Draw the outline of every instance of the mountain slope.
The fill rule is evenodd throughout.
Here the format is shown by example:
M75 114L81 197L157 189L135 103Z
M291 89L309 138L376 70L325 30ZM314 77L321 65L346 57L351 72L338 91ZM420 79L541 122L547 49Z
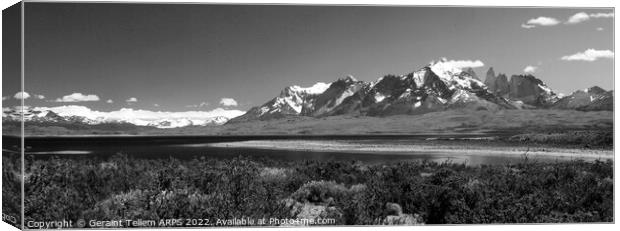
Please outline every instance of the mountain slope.
M558 109L573 109L589 111L604 110L613 110L613 91L606 91L598 86L594 86L586 89L576 91L569 95L557 101L551 108Z
M613 91L609 91L605 93L604 92L604 96L596 99L591 102L590 104L576 108L576 110L583 111L613 111L614 109L614 100Z
M279 95L261 106L252 108L242 115L233 119L235 122L258 120L265 120L278 118L282 118L288 116L292 116L301 115L303 111L307 111L308 105L313 105L315 101L319 98L318 96L330 88L331 84L317 83L315 85L305 88L298 86L289 86L282 90Z

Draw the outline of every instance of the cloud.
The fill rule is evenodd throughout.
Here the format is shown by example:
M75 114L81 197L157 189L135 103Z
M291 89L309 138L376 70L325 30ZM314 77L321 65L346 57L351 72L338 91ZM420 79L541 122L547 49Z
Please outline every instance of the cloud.
M586 21L590 19L590 17L587 13L583 12L579 12L569 18L566 22L568 24L574 24Z
M605 29L601 27L599 27L595 29L598 31L602 31Z
M40 100L45 99L45 96L43 95L39 95L35 94L34 97L38 99L42 99Z
M125 101L129 103L133 102L137 102L138 101L137 98L133 97L129 98Z
M580 12L571 16L565 23L568 24L575 24L587 21L593 18L610 18L614 17L614 13L596 13L588 14L584 12Z
M561 57L561 60L570 61L588 61L590 62L605 58L612 59L614 58L614 52L610 50L603 50L587 49L587 50L583 52L579 52L574 54Z
M58 98L54 101L57 102L78 102L95 101L99 101L99 97L96 95L90 94L92 95L85 95L81 93L72 93L72 94L61 97L63 98Z
M113 100L109 99L105 102L111 104L113 103Z
M26 99L30 97L30 94L26 92L17 92L14 96L15 99Z
M538 26L554 26L559 24L561 22L560 21L554 18L550 17L547 17L541 16L537 18L533 18L529 20L524 24L521 25L521 27L529 29Z
M159 107L161 105L157 104L153 104L154 107Z
M529 65L525 67L523 71L525 73L531 74L535 73L538 68L539 67Z
M458 69L471 68L475 68L484 66L483 62L479 60L448 60L448 59L444 57L439 61L438 62L432 61L431 64L434 67L445 69L455 68Z
M615 17L614 13L596 13L588 15L593 18L611 18Z
M238 106L238 104L236 100L232 98L221 98L220 102L218 103L221 105L226 107L237 106Z
M144 110L140 109L125 108L115 111L105 112L92 110L88 107L77 105L63 105L65 106L51 107L35 107L34 110L50 110L61 116L82 116L92 120L113 121L125 121L144 126L152 122L164 119L186 119L198 122L206 120L210 118L221 116L230 119L244 114L244 111L236 110L231 110L220 108L208 111L189 111L179 112L157 111Z
M614 12L606 13L591 13L589 14L585 12L578 12L567 19L563 24L576 24L580 23L596 18L614 18ZM530 29L534 28L538 26L553 26L557 25L561 22L555 18L549 17L541 16L537 18L533 18L529 20L525 23L520 25L523 28Z
M521 27L524 28L529 29L537 27L535 25L521 24Z
M3 101L8 99L11 97L9 96L3 96L2 99Z

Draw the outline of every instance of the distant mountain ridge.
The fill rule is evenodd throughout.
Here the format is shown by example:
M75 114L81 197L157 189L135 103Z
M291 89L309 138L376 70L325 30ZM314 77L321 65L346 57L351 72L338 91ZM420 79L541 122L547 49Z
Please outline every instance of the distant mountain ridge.
M558 100L551 108L558 109L571 109L587 111L613 110L613 91L606 91L598 86L594 86L586 89L576 91L569 95Z
M108 124L112 124L153 127L160 128L171 128L191 126L208 126L225 124L229 119L223 116L219 116L207 117L198 119L194 118L169 118L146 120L138 118L121 119L115 118L108 118L102 117L92 118L66 113L62 116L52 110L32 107L16 107L14 108L3 108L3 112L2 117L3 121L21 121L21 113L23 112L25 122L35 123L43 125L47 125L51 126L61 124L97 125Z
M612 91L597 95L597 100L579 104L579 107L561 107L563 97L556 93L541 80L532 75L512 75L509 81L505 74L496 75L492 67L488 70L484 84L477 76L472 68L463 69L452 66L445 60L433 61L428 65L416 71L403 75L386 75L372 82L360 81L351 76L339 79L331 83L318 83L311 87L305 88L294 86L285 88L280 94L263 105L251 108L244 115L231 119L229 123L258 120L266 120L291 116L301 116L320 117L338 115L355 115L382 116L404 114L412 115L451 109L491 110L506 109L526 109L543 108L589 110L613 110L613 95Z

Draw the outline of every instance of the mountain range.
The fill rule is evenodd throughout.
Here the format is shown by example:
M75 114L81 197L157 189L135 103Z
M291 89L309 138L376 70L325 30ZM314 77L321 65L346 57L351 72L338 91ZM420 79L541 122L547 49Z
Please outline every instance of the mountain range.
M520 109L553 109L590 111L613 110L613 91L608 91L596 86L574 92L566 96L556 93L541 80L532 75L513 75L509 78L503 73L496 74L492 66L487 72L483 83L472 68L462 69L454 66L444 59L431 63L416 71L402 75L387 75L371 82L360 81L349 75L330 83L317 83L310 87L290 86L283 89L277 96L260 106L254 107L244 113L240 111L233 115L226 117L196 112L189 116L160 116L154 119L149 117L141 118L134 116L141 112L130 109L121 109L116 117L106 116L80 116L85 114L92 115L87 108L79 106L68 106L59 112L49 108L23 107L25 121L42 125L71 124L96 125L114 123L162 128L171 128L191 126L207 126L261 120L269 120L294 116L321 117L340 115L383 116L407 114L416 115L437 111L456 109L483 110ZM3 121L19 121L21 108L3 108ZM74 113L77 111L86 111L90 113Z
M444 60L438 60L416 71L403 75L387 75L372 82L360 81L351 76L339 79L331 83L318 83L311 87L305 88L294 86L287 87L277 96L263 105L251 108L244 115L231 119L229 123L257 120L266 120L291 116L301 116L320 117L336 115L351 115L384 116L402 114L414 115L451 109L493 110L506 109L564 109L587 110L613 110L613 91L606 91L599 87L593 87L575 92L567 96L556 93L541 80L532 75L512 75L509 80L505 74L496 74L491 66L483 83L471 68L465 70L452 66Z
M96 113L81 112L89 109L75 110L64 110L56 108L48 108L26 107L7 108L3 108L3 115L2 113L3 122L8 121L20 121L22 111L24 116L24 121L35 124L44 125L69 125L76 124L85 125L118 124L124 124L138 126L143 126L161 128L171 128L193 126L210 126L224 124L230 119L224 116L191 116L185 117L171 116L167 118L142 118L134 114L132 109L121 109L121 112L127 112L128 116L121 117L99 116L79 116L86 114L91 115ZM72 106L79 109L87 107L77 106Z

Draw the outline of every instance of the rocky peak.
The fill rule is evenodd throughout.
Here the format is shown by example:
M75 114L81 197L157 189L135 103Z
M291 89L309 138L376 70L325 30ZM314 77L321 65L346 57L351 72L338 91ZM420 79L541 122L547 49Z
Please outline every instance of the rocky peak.
M486 81L490 78L492 80L494 80L496 77L493 67L490 67L487 72L486 75L485 81Z
M497 78L494 71L493 67L490 67L488 71L487 72L484 83L487 87L490 92L495 92L497 88L496 86Z
M464 71L464 72L468 74L473 78L477 80L481 80L479 78L473 69L474 68L469 67L469 68Z
M511 76L510 83L509 98L522 101L523 103L535 106L548 106L554 103L558 100L557 94L547 87L542 80L539 79L530 74L524 75L515 75Z
M355 77L351 75L347 75L345 78L340 78L339 81L342 81L346 83L358 82L358 81Z
M606 92L605 90L597 86L594 86L586 89L584 89L584 92L594 94L602 94Z
M501 73L497 76L495 84L495 91L491 92L499 96L506 97L508 96L510 89L510 87L508 79L506 75L502 73Z

